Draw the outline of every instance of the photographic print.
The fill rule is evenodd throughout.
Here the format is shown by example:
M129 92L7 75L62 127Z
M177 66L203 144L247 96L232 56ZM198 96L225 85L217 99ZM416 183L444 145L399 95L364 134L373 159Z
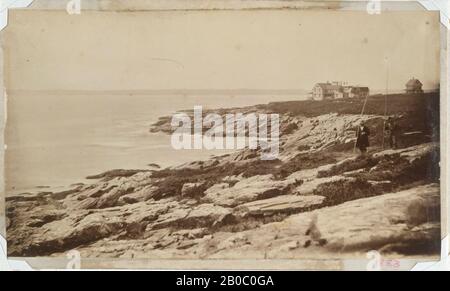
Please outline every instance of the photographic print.
M422 11L395 11L372 15L364 11L314 11L290 9L175 11L83 11L79 16L56 10L11 10L8 25L1 33L7 105L5 168L6 214L8 255L14 257L63 257L75 249L83 258L232 260L253 259L321 260L365 257L371 252L394 258L435 259L440 255L441 226L440 163L440 36L439 13Z

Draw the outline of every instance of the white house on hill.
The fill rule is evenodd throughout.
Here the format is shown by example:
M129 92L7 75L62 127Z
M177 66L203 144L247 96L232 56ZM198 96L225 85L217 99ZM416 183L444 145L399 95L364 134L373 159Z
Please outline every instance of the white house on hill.
M325 83L319 83L315 85L312 91L312 96L313 100L329 100L351 98L365 98L369 95L370 91L368 87L353 86L349 86L345 85L341 82L329 82Z

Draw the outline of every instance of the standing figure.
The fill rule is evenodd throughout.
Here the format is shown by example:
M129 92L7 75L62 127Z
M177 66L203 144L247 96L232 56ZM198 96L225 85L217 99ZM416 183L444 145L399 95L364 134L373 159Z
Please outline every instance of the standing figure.
M356 132L356 136L357 138L356 142L356 146L360 151L362 156L363 156L367 153L367 149L369 146L369 139L370 131L368 127L362 121Z
M385 130L388 136L389 140L390 147L393 149L396 149L398 145L399 128L397 124L395 119L391 117L390 116L385 124Z

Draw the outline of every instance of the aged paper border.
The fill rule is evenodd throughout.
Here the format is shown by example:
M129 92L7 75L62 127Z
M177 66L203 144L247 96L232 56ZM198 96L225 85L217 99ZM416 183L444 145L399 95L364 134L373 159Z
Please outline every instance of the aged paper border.
M377 0L330 1L312 0L307 1L271 0L194 0L187 1L178 0L82 0L82 10L117 11L183 10L230 10L253 9L302 9L366 10L369 3ZM253 269L270 270L275 269L306 270L365 270L368 260L141 260L107 259L82 259L82 269L148 269L159 270L172 269L185 270L194 268L198 270L215 269ZM443 241L442 258L447 258L449 254L448 250L449 218L450 201L447 196L448 178L448 155L450 151L447 145L448 126L447 122L450 115L450 103L447 102L450 90L449 84L450 68L448 64L450 56L448 50L450 43L450 22L448 18L450 7L441 11L441 75L441 106L441 146L442 158L441 163L442 235ZM446 0L382 0L382 10L418 10L425 9L438 10L444 8ZM29 269L29 265L36 269L65 269L67 264L68 260L63 258L13 258L8 265L14 269ZM30 5L28 9L45 10L65 9L67 4L70 0L65 1L57 0L11 0L6 2L16 8ZM0 235L5 236L5 223L3 167L3 148L0 150ZM401 270L410 270L414 268L418 270L431 269L437 265L443 265L436 262L421 262L414 260L401 260ZM5 114L0 116L0 144L4 144L3 133L6 117L5 108L6 97L3 85L3 77L0 77L0 86L3 98L0 102L0 110ZM0 69L3 75L3 53L0 48ZM2 252L7 251L0 248L0 260L2 260ZM1 13L8 12L3 5Z

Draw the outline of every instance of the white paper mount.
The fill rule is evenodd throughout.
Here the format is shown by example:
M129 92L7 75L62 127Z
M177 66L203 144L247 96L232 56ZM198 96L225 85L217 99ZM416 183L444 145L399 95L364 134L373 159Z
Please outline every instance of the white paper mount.
M0 234L0 271L7 270L33 270L26 262L22 261L15 261L7 259L7 249L6 251L7 245L6 241ZM29 6L34 0L0 0L0 31L6 27L8 23L8 9L19 8L25 8Z
M449 30L450 28L450 1L448 0L419 0L419 2L422 6L428 10L433 11L440 11L440 13L441 23L447 27Z
M4 29L7 25L8 21L8 9L19 8L25 8L29 6L34 0L0 0L0 31Z
M450 270L449 245L449 235L442 241L441 250L441 262L419 263L411 270L415 271ZM449 29L450 29L450 0L416 0L426 9L432 11L440 11L441 23ZM21 261L7 260L6 240L0 235L0 271L5 270L32 270L31 266L25 261ZM8 9L21 8L25 8L31 5L34 0L0 0L0 31L6 27L8 23Z

